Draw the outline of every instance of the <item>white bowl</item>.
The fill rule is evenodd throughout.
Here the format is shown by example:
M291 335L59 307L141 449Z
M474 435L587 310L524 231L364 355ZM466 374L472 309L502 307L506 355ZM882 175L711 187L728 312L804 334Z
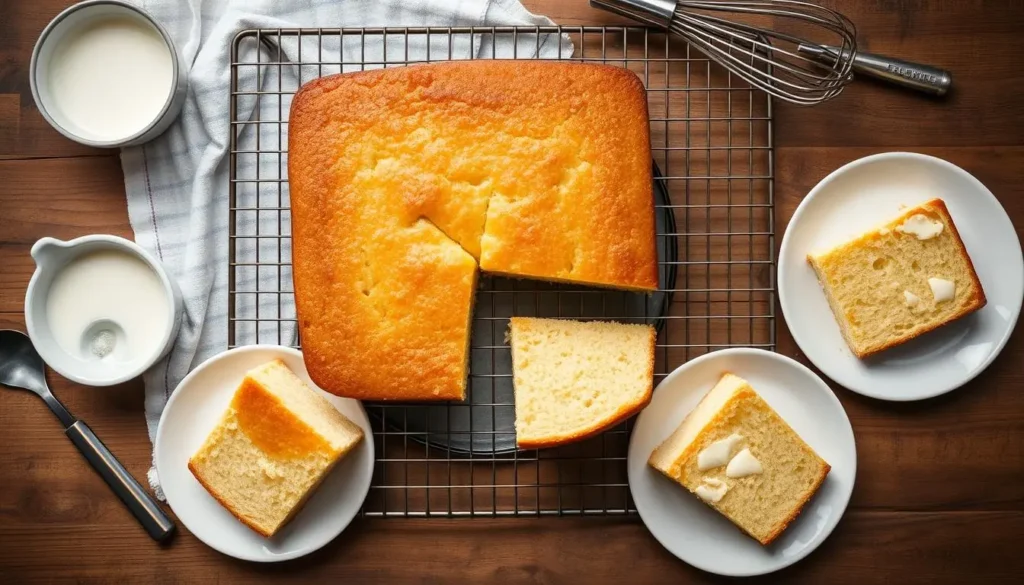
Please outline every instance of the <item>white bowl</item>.
M655 389L651 403L638 416L629 444L627 466L630 490L642 520L658 541L676 557L702 570L728 576L748 576L769 573L793 564L814 551L834 529L846 510L855 483L857 460L853 430L841 403L825 383L809 369L788 357L759 349L732 348L703 355L675 369ZM725 372L731 372L747 380L762 397L832 468L822 485L800 514L770 546L763 546L739 530L728 520L685 489L648 465L648 459L653 450L672 433Z
M139 376L167 353L174 343L180 324L183 307L181 294L175 282L169 278L159 261L132 241L109 235L89 235L65 242L49 237L42 238L33 245L31 253L37 265L28 285L25 302L25 317L28 333L35 347L47 365L66 378L79 383L92 386L108 386L122 383ZM47 314L47 299L54 279L64 266L81 255L102 250L115 250L135 256L149 266L160 279L169 302L163 310L168 313L170 326L164 334L156 352L124 362L108 360L84 360L63 350L54 338Z
M879 399L905 401L932 397L956 389L982 372L1002 350L1014 329L1024 297L1024 262L1016 231L1001 204L979 180L950 162L922 154L898 152L870 156L845 165L822 180L798 206L786 230L780 249L778 268L779 301L789 329L801 350L824 374L850 390ZM901 205L911 206L937 197L944 200L987 296L987 305L976 312L904 344L861 361L847 346L806 255L810 252L837 245L897 215Z
M29 78L32 95L38 110L48 123L67 138L85 145L100 148L113 148L141 144L158 136L166 130L182 110L187 94L188 67L167 31L143 9L119 0L88 0L69 7L56 16L42 31L31 54ZM162 108L153 120L133 134L112 139L100 139L81 129L58 108L51 92L49 77L49 64L54 51L60 41L69 35L98 20L111 17L128 18L156 32L163 40L172 56L172 75L170 91Z

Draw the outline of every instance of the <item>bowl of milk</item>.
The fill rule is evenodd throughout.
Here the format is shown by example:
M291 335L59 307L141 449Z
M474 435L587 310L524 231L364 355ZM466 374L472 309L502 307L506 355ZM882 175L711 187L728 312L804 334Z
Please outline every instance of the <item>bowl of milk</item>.
M25 314L28 333L39 353L50 367L68 379L91 386L108 386L124 382L140 375L168 353L178 332L183 307L180 291L157 260L133 242L116 236L92 235L66 241L46 237L36 242L30 250L37 267L28 285L25 304Z
M90 0L72 6L61 13L43 30L34 48L30 66L30 83L35 102L43 117L57 130L74 141L94 147L109 148L141 144L161 134L179 114L185 101L187 85L187 69L170 36L155 20L142 10L117 0Z

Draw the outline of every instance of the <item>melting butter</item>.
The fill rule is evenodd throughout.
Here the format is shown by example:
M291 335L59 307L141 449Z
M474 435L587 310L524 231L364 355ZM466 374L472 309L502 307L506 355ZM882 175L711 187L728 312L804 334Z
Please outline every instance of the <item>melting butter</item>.
M908 290L905 290L903 293L905 300L906 304L911 307L916 306L920 301L920 297Z
M936 303L944 302L953 300L955 295L955 283L949 280L938 278L929 278L928 282L933 294Z
M696 495L706 502L713 503L719 502L725 495L729 488L723 481L715 478L703 478L703 484L697 487L694 491Z
M726 469L726 476L730 478L740 478L752 475L763 473L763 467L757 458L753 456L749 448L745 448L738 453L730 460Z
M743 438L741 435L734 433L729 436L712 443L699 452L697 465L699 471L704 471L725 465L727 464L734 448Z
M901 225L896 227L896 231L916 236L920 240L926 240L936 237L942 233L944 225L941 222L934 220L923 214L914 214L907 218Z

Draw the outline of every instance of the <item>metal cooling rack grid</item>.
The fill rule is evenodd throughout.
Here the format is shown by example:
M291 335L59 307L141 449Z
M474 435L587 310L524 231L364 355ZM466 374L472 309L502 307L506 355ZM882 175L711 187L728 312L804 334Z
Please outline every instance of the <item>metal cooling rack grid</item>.
M291 97L300 84L329 73L461 58L525 58L540 52L559 60L606 63L628 68L641 78L648 90L652 151L671 201L657 208L673 216L675 228L658 232L659 244L675 241L679 259L662 261L676 267L675 280L662 286L672 299L664 316L642 315L659 321L655 382L682 363L708 351L733 346L775 348L772 114L770 100L719 68L682 41L653 29L613 27L304 29L242 31L232 48L232 109L229 290L229 344L266 343L297 345L290 267L290 222L286 173L287 112ZM584 442L548 450L499 452L498 443L514 436L509 430L488 431L409 427L420 407L390 404L366 404L374 423L377 460L373 484L362 513L369 516L478 516L634 513L626 478L626 453L632 420ZM470 418L490 415L492 422L512 412L511 379L503 336L510 314L636 320L638 314L622 312L629 300L607 291L482 276L477 312L474 316L471 374L473 405L447 405L449 414L466 408ZM464 453L451 448L450 441L461 433L491 441L493 449Z

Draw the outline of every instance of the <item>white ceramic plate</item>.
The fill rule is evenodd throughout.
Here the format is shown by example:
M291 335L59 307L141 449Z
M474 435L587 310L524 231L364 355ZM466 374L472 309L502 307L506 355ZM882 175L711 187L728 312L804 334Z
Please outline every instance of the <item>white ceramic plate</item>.
M778 265L780 304L793 337L808 359L830 378L855 392L881 399L902 401L928 398L953 390L975 377L994 360L1007 341L1018 318L1024 293L1024 265L1020 243L1010 219L992 193L966 171L941 159L915 153L887 153L859 159L840 168L821 181L797 208L783 238ZM898 214L901 205L910 206L936 197L943 198L972 260L989 302L978 312L866 360L859 360L848 348L813 271L805 259L808 252L836 245Z
M857 460L853 431L844 409L829 387L809 369L787 357L758 349L734 348L706 354L681 366L664 379L655 390L651 403L638 417L631 437L628 454L628 474L630 489L641 518L657 540L678 558L702 570L728 576L748 576L769 573L793 564L813 551L832 531L845 511L854 486ZM651 452L672 433L726 371L743 377L832 468L819 490L797 518L774 543L765 547L739 530L729 521L686 490L646 464Z
M250 561L271 562L292 559L319 549L343 531L359 510L369 490L374 464L373 436L365 410L359 402L321 392L337 409L363 429L365 437L331 472L299 513L274 538L264 538L241 523L216 501L198 482L187 468L188 459L201 445L227 407L246 371L275 358L280 358L310 387L317 388L309 378L300 352L291 348L276 346L247 346L225 352L206 361L183 379L167 403L158 427L155 444L155 463L167 501L184 526L207 545L227 555Z

